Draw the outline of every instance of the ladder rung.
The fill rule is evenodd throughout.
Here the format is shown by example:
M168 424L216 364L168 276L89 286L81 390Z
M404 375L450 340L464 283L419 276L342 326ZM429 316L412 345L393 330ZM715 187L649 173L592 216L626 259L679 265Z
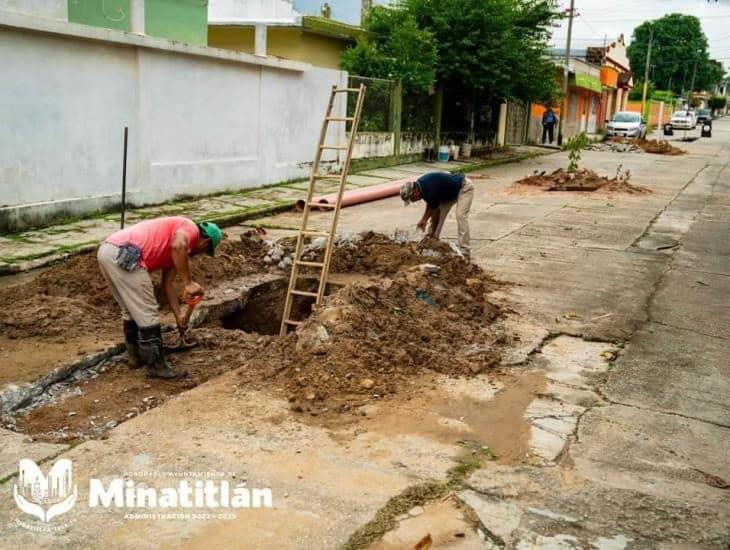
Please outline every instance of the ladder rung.
M359 92L361 88L337 88L333 90L336 93Z
M287 319L288 320L284 320L284 322L285 324L294 325L294 326L302 324L302 322L300 321L291 320Z
M302 235L322 236L329 237L331 233L324 231L313 230L303 229L305 230L301 230Z
M308 204L310 208L329 208L333 209L336 208L336 204L326 203L309 202Z
M313 267L324 267L324 263L322 262L317 262L307 261L297 260L295 263L302 266Z
M340 180L342 176L342 174L331 174L327 175L314 175L313 178L316 179L320 179L322 180L327 179Z
M344 150L347 150L349 147L349 145L320 145L320 148L323 149Z
M310 297L318 297L318 294L314 292L305 291L297 290L293 290L292 289L291 294Z
M327 117L328 122L329 121L338 122L346 122L353 121L355 117Z

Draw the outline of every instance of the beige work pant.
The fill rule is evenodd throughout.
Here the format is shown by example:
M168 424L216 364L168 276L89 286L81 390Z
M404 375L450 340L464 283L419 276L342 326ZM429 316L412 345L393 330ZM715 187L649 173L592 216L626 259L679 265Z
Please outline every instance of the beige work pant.
M139 327L147 327L159 324L159 307L155 297L152 281L147 271L140 267L130 272L123 269L116 263L119 247L108 243L103 243L99 248L97 256L100 269L109 286L116 301L120 306L124 320L133 319Z
M446 218L454 205L456 205L456 216L459 248L464 255L470 256L470 237L468 216L470 211L474 193L474 188L473 183L470 179L465 178L462 188L456 200L448 203L441 204L439 208L440 210L439 223L433 231L433 221L431 221L431 226L435 238L439 238Z

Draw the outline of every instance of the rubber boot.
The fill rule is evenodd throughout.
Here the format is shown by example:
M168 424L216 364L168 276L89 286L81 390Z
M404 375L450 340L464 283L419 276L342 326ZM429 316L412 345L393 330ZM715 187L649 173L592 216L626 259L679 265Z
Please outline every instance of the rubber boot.
M160 324L159 325L140 328L139 348L141 356L147 368L147 376L151 377L169 379L180 378L186 376L187 372L183 370L178 371L174 371L166 359L163 350L163 344Z
M139 344L139 332L137 323L133 320L124 320L123 324L126 348L128 355L128 363L130 369L136 369L141 368L144 364L140 355Z

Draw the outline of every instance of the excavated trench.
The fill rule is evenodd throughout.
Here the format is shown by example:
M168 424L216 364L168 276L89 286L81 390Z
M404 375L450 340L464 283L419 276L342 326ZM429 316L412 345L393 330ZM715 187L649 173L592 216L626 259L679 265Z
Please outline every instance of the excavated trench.
M280 272L258 265L247 271L235 267L248 259L233 247L210 268L209 292L191 319L190 347L170 351L169 357L174 368L187 370L187 377L173 380L147 379L144 369L131 370L119 343L100 354L70 362L40 380L7 385L0 390L1 425L39 440L63 443L103 437L111 429L181 393L235 369L238 383L255 390L275 386L285 394L294 411L321 415L355 410L359 403L413 390L413 377L420 378L424 372L472 376L497 364L502 343L490 324L500 315L500 308L486 299L487 293L500 286L477 267L462 260L445 245L436 242L423 252L417 243L398 243L382 235L368 234L361 238L343 243L334 258L335 281L327 288L327 294L336 294L326 311L316 312L317 322L308 324L297 338L277 338L289 279ZM312 312L312 297L295 296L291 318L304 321ZM91 313L103 315L111 306L102 280L98 285L99 305ZM166 347L174 348L180 343L176 330L164 334ZM316 291L317 280L300 279L299 290ZM59 274L45 284L54 292L65 279ZM118 342L121 336L111 327L112 342ZM31 286L25 294L34 298L38 291ZM53 309L60 300L53 297L49 308ZM348 291L336 293L344 285Z
M281 279L258 285L249 291L245 300L236 308L220 317L220 323L223 328L231 330L241 330L248 333L264 335L278 335L280 329L288 285L288 280ZM312 313L312 307L315 302L314 297L300 296L294 296L290 317L295 320L304 320ZM318 288L318 280L313 279L300 279L297 289L315 293ZM325 294L330 294L335 292L344 285L331 283L327 285Z
M84 358L35 383L11 386L4 391L2 424L6 427L41 440L58 442L100 437L119 424L159 405L167 399L240 366L241 338L264 343L279 331L288 280L279 277L246 287L237 295L228 290L208 307L201 307L196 316L201 324L199 328L191 330L190 339L196 345L188 349L174 349L179 341L174 329L163 334L170 362L176 367L188 369L188 377L171 381L147 378L144 369L130 370L122 346L116 346L108 353ZM307 297L297 297L292 308L292 318L303 319L310 315L314 299ZM307 290L316 290L316 281L312 280L302 286Z
M4 426L41 440L58 442L103 437L108 430L162 403L167 399L238 367L247 348L266 345L279 332L288 283L283 276L244 287L238 296L231 297L230 287L222 294L229 297L214 300L212 305L197 312L200 327L191 331L190 340L197 345L188 349L175 349L178 337L175 331L165 332L164 337L169 359L173 366L187 369L188 377L172 381L146 378L144 370L129 370L124 351L117 345L113 353L101 354L95 358L87 358L65 368L63 372L35 383L15 387L16 396L5 396ZM298 320L307 318L311 313L315 298L296 296L293 303L291 317ZM316 279L303 279L298 288L315 292L318 284ZM336 291L341 285L332 284L327 286L327 293Z

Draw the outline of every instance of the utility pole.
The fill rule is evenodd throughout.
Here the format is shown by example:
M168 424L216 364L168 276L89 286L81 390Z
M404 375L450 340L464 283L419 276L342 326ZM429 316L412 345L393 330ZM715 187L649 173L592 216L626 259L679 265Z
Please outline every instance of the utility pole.
M361 5L361 21L360 26L364 27L367 16L372 7L372 0L362 0Z
M562 146L563 138L562 132L564 123L564 121L568 115L568 108L569 104L568 91L569 69L572 32L575 4L575 0L571 0L570 4L569 19L568 25L564 72L563 83L563 104L558 122L558 135L557 140L558 146Z
M646 104L648 89L649 75L651 56L653 37L653 30L650 26L650 33L646 60L645 67L643 88L642 97L642 108L641 106L642 117L644 117L646 112Z
M695 82L697 67L697 61L695 61L693 66L693 70L690 87L688 94L688 106L691 106L691 98L694 91Z

